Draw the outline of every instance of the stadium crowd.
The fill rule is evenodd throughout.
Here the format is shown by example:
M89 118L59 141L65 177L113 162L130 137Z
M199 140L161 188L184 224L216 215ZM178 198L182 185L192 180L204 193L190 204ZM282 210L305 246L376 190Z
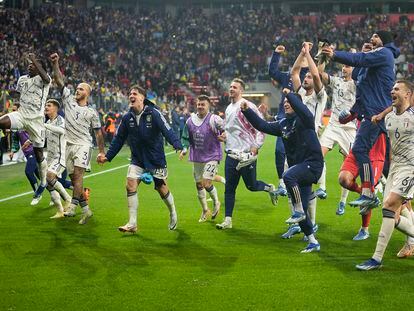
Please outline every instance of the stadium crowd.
M127 102L126 91L131 83L136 82L153 91L160 101L184 104L178 85L191 81L199 85L210 85L213 95L221 96L223 92L222 81L238 75L246 81L269 80L267 69L274 43L286 45L288 52L281 60L281 69L288 70L299 51L299 42L306 40L316 42L318 37L326 38L342 50L351 47L360 48L363 42L368 39L373 30L390 28L387 15L366 16L358 22L336 26L334 15L319 15L314 23L306 19L295 19L290 15L263 9L232 8L207 15L197 8L180 9L174 17L160 11L141 10L132 14L125 10L102 8L81 9L51 5L28 10L7 10L0 12L0 90L14 89L18 79L25 71L25 55L30 51L47 58L49 51L57 51L67 59L62 71L73 80L68 82L90 81L94 91L94 102L100 107L125 106ZM397 60L397 77L412 79L414 70L413 43L413 24L403 17L398 25L391 27L397 36L396 43L401 49L401 55ZM234 32L224 31L233 28Z

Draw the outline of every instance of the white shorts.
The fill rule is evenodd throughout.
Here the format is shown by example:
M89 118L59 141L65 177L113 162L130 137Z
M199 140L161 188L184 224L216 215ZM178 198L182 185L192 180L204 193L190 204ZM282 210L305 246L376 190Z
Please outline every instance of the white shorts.
M206 163L193 162L193 173L194 179L196 182L200 182L204 179L211 180L213 180L217 173L218 169L218 161L210 161Z
M25 130L28 132L30 140L35 148L43 148L45 143L45 130L44 119L43 117L39 117L31 119L25 118L22 115L19 111L15 111L7 114L11 121L11 130Z
M395 165L392 162L390 169L387 180L383 196L385 201L391 192L395 193L406 199L412 199L414 194L414 167L405 165Z
M47 162L48 166L47 171L52 173L60 177L66 168L61 162L62 162L60 158L56 157L51 159L47 158Z
M319 140L322 147L325 147L332 150L335 144L339 144L340 152L345 155L348 155L355 139L356 133L356 129L347 129L332 125L329 123Z
M132 164L130 164L128 168L127 177L127 178L134 179L139 179L142 174L146 172L149 172L154 178L159 179L165 180L168 176L168 172L167 168L160 168L148 170L146 170L136 165Z
M90 161L92 153L92 148L88 145L76 145L67 143L66 148L66 167L68 174L72 174L74 171L74 167L80 167L86 169L88 168Z

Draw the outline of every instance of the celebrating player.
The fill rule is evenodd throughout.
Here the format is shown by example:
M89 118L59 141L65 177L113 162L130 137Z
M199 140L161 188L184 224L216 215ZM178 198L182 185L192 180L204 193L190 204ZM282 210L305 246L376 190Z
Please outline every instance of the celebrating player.
M58 180L58 178L66 168L65 157L66 142L65 135L65 125L64 118L57 113L60 106L59 102L54 99L48 99L45 106L45 113L49 119L45 125L46 130L47 152L47 161L48 165L47 176L47 188L50 193L52 202L53 202L57 209L56 214L50 218L59 218L64 217L64 210L61 201L61 197L65 202L65 207L69 206L71 199L70 195L66 191L63 185Z
M272 56L269 66L269 76L280 85L281 88L292 88L292 82L290 72L283 72L279 70L278 66L281 54L286 52L285 46L279 44L275 49ZM277 195L286 196L287 192L284 184L282 176L285 168L285 151L282 138L281 137L277 137L275 149L275 162L277 170L279 181L279 185L276 191ZM279 121L285 117L284 108L284 95L285 94L281 93L281 99L277 115L275 119ZM304 63L301 65L300 76L300 81L303 81L305 75L308 70L308 66L305 58Z
M83 187L83 177L86 169L89 165L92 152L92 137L90 133L91 129L94 130L100 154L104 154L104 144L99 117L95 109L88 105L88 99L92 90L89 84L85 83L80 83L77 87L74 96L64 84L64 78L59 68L59 57L57 53L53 53L50 57L53 69L54 81L61 90L63 108L65 113L66 145L66 168L73 184L73 194L71 202L64 215L68 217L72 217L76 215L76 208L79 204L82 209L82 216L78 224L86 224L93 214L89 207L87 198L85 198Z
M411 97L414 90L414 86L408 81L401 80L396 82L391 92L393 111L388 114L385 118L385 123L390 141L391 149L391 164L384 193L383 214L383 219L374 254L372 258L363 263L355 267L360 270L368 270L377 269L382 266L382 260L384 253L392 234L394 227L408 235L414 237L414 216L412 212L402 208L404 202L413 198L414 192L414 153L413 148L414 110L411 106Z
M348 155L356 134L356 126L355 122L350 122L346 124L341 124L339 121L339 115L342 110L349 110L354 105L355 101L356 86L352 78L352 67L345 65L342 66L342 77L336 77L329 75L324 71L326 62L324 62L318 65L318 69L321 76L322 81L325 86L329 86L332 90L332 113L328 125L320 138L320 143L322 147L322 153L324 157L338 143L340 151L344 156ZM336 211L336 215L344 215L346 200L349 192L346 188L342 188L341 198ZM323 174L321 184L322 185L326 184L326 174ZM320 188L325 189L323 186Z
M378 31L371 36L370 43L373 47L372 51L355 53L340 51L334 51L332 47L323 47L323 53L333 61L355 67L355 72L357 89L356 98L356 103L348 113L348 120L355 119L358 115L363 119L357 131L356 137L352 149L359 167L359 173L361 180L361 196L356 200L350 203L351 206L355 206L372 208L378 206L379 201L374 192L374 173L369 156L370 151L380 134L385 132L385 126L382 120L377 126L371 122L371 117L381 112L391 104L391 97L390 93L395 80L395 74L394 69L395 63L394 59L400 54L399 49L395 47L391 33L384 31Z
M184 148L180 155L181 160L187 152L188 147L190 147L189 155L189 159L193 164L193 173L196 184L198 197L202 208L202 213L198 222L205 222L211 214L211 219L215 219L220 210L220 204L216 189L212 182L217 173L219 162L222 157L221 143L218 137L223 131L223 121L220 117L209 112L210 106L210 98L205 95L200 95L197 99L197 113L193 113L186 122L181 139L182 144ZM214 207L213 214L207 206L206 193L207 191L213 201Z
M131 87L129 94L129 101L130 111L123 116L117 132L110 146L106 155L100 154L97 159L98 163L102 164L113 159L118 153L127 139L131 150L131 163L128 169L126 186L129 214L129 220L127 224L118 228L122 232L128 232L135 233L137 230L137 218L138 200L137 189L141 180L149 182L153 179L156 190L168 208L170 216L169 229L174 230L177 225L177 215L173 196L169 190L166 182L168 174L164 150L163 135L171 145L177 150L182 150L183 148L178 138L159 110L154 106L155 105L144 97L146 93L144 89L137 85Z
M221 136L226 142L225 179L226 177L225 192L225 221L215 226L219 229L228 229L232 228L232 216L235 203L235 193L241 176L247 188L251 191L264 191L269 192L271 200L274 205L277 203L277 197L274 193L275 189L274 185L267 184L262 181L257 180L256 176L257 154L264 141L264 134L254 129L240 110L240 103L246 101L251 109L257 114L259 114L257 107L252 103L245 100L242 96L244 91L245 85L243 80L236 78L231 82L229 91L231 102L226 109L225 116L225 131Z
M24 130L28 132L30 140L32 144L39 170L40 178L40 184L35 193L31 205L36 205L40 201L42 193L46 187L47 183L46 179L47 163L43 153L43 149L45 141L44 110L46 99L48 95L51 82L51 78L44 69L45 67L42 60L38 59L33 53L28 53L28 74L20 77L17 83L17 87L16 91L20 94L20 109L0 117L0 129Z
M318 69L310 53L311 46L308 42L304 42L301 52L298 56L292 68L291 76L292 75L293 88L302 97L303 103L310 110L314 117L314 121L315 125L314 128L317 134L321 126L322 113L325 107L327 100L327 95L323 84L320 77ZM318 226L316 223L316 199L315 195L322 199L326 199L327 195L323 185L310 197L309 208L309 213L311 221L314 227L314 231L318 231ZM309 67L309 71L305 76L301 84L300 73L301 64L305 58ZM325 166L322 174L325 174Z
M291 218L291 223L298 223L308 240L310 244L301 252L306 253L320 250L320 245L314 235L314 231L308 210L309 199L312 191L312 184L317 182L323 170L323 158L320 146L315 129L314 117L310 110L305 106L301 100L300 95L293 93L288 88L282 89L286 97L285 102L285 110L286 118L280 121L268 122L260 119L248 106L244 101L241 105L242 112L253 126L257 129L265 133L282 137L286 152L289 169L284 173L283 177L293 203L295 211Z

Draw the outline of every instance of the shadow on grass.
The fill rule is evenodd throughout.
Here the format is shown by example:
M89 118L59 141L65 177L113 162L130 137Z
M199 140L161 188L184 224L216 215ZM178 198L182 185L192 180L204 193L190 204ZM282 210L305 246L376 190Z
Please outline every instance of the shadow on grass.
M140 241L135 248L135 252L143 256L149 260L155 258L161 258L166 261L175 261L191 267L197 266L206 271L212 273L218 273L222 274L232 268L239 257L235 255L228 255L228 252L224 255L215 250L203 246L199 243L194 241L185 231L181 229L175 230L176 238L173 242L161 242L142 236L137 235L136 238Z

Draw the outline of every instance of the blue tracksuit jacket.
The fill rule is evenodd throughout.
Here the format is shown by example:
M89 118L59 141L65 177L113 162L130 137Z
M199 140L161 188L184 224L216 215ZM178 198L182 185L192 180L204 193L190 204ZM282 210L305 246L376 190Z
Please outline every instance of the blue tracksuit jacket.
M121 149L127 139L131 150L131 163L139 166L145 169L151 169L164 168L167 166L165 157L163 135L171 145L177 150L181 150L182 146L180 140L175 134L159 110L153 104L146 104L137 124L137 117L134 111L130 110L127 114L124 115L113 140L106 155L108 161L111 161Z

